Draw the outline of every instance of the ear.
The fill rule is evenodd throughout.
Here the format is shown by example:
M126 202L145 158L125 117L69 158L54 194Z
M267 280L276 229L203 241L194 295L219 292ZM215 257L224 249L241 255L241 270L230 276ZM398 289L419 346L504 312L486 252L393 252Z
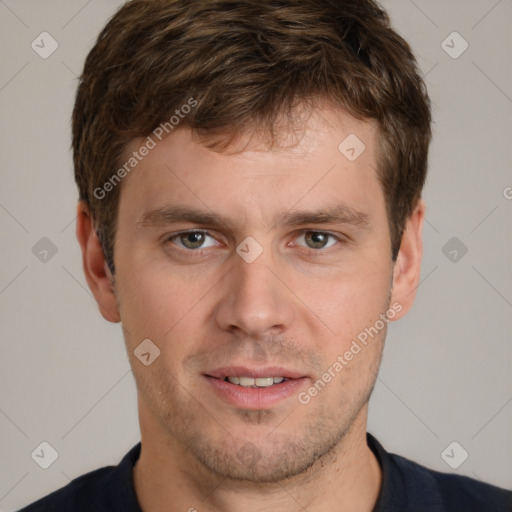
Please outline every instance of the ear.
M408 220L402 237L400 249L393 270L393 277L391 301L392 304L397 303L401 304L402 308L392 320L396 320L404 316L411 308L416 295L416 291L420 281L421 264L423 251L423 245L422 236L425 213L425 202L420 198L412 214Z
M113 283L113 278L105 259L101 245L97 236L89 210L85 202L80 201L78 205L77 216L76 235L81 248L83 266L85 277L98 305L100 311L103 317L108 321L116 323L121 320L117 305Z

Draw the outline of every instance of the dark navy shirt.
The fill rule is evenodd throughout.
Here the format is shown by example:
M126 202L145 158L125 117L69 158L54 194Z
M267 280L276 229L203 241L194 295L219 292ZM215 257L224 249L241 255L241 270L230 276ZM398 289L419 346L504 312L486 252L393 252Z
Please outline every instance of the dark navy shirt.
M382 469L382 485L376 506L372 512L512 512L512 492L467 477L433 471L397 455L388 453L372 435L368 434L368 444L377 457ZM141 444L137 443L124 457L118 466L105 467L80 476L61 489L24 508L20 512L142 512L136 497L133 480L133 468L139 456Z

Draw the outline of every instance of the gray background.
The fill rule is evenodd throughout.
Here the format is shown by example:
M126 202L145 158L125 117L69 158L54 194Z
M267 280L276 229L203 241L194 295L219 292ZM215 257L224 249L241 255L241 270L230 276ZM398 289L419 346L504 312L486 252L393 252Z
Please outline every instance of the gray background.
M369 430L389 449L438 470L452 471L440 455L447 452L452 463L461 461L462 448L443 450L455 440L470 456L455 472L512 488L512 398L511 373L512 248L511 231L512 193L512 91L511 60L512 0L388 0L383 3L400 33L411 43L427 81L434 105L435 136L431 152L430 174L424 196L428 205L422 280L413 312L390 328L382 369L371 403ZM0 393L0 511L11 511L67 483L73 478L98 467L115 463L139 440L135 388L119 326L104 322L85 283L74 229L76 196L70 151L70 121L77 75L97 34L121 2L112 0L0 0L1 69L0 74L1 140L0 228L1 232L0 301L1 322ZM60 47L45 60L30 47L43 30L49 32ZM45 471L30 456L43 440L59 453L57 460ZM455 30L470 44L464 54L452 59L441 44ZM453 53L462 50L462 40L450 37L444 47ZM45 236L58 248L55 255L41 253L47 243Z

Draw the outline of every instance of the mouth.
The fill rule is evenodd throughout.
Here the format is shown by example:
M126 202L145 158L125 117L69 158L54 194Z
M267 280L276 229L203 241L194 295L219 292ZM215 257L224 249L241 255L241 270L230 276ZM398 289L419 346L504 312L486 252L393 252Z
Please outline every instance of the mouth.
M265 388L285 382L287 379L284 377L261 377L255 378L244 376L230 376L224 378L224 381L236 385L248 388Z
M241 367L227 367L217 369L203 374L217 395L224 401L239 408L256 410L269 408L292 396L296 395L310 378L298 372L280 367L253 368Z

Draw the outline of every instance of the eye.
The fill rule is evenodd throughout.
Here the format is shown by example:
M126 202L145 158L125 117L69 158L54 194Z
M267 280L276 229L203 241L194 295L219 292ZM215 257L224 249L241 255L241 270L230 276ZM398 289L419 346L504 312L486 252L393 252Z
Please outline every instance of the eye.
M330 247L336 243L339 239L333 235L329 233L318 231L307 231L300 235L297 240L304 238L305 244L298 244L314 249L325 249ZM329 238L332 238L332 243L329 243Z
M201 249L214 246L216 245L215 239L205 231L189 231L187 232L183 232L169 237L167 241L174 243L179 247L186 249L192 250ZM208 237L214 242L209 245L204 245L203 245Z

